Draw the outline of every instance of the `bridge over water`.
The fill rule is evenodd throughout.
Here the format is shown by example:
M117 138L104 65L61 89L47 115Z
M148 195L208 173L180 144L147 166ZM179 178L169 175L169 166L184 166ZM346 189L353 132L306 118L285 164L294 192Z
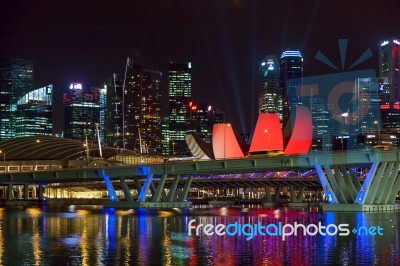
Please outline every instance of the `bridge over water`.
M325 210L371 211L376 210L399 210L398 205L394 204L400 187L399 171L400 167L400 151L391 151L370 150L366 151L350 151L335 153L314 153L298 156L257 157L253 158L208 161L168 162L162 164L131 166L122 166L70 169L63 169L40 172L36 171L32 172L0 173L0 184L8 186L8 199L12 200L13 185L25 185L25 192L29 189L29 185L35 184L39 185L39 195L42 195L44 185L55 183L102 181L106 186L110 199L108 206L117 207L182 207L191 205L186 200L189 189L198 179L204 179L204 176L244 173L315 170L329 204L324 205ZM133 179L139 192L138 198L133 201L127 181ZM121 202L116 195L114 183L118 182L124 193L126 200ZM354 168L366 168L368 172L363 183L358 178ZM169 189L165 190L167 182L171 179ZM179 189L179 184L185 181L183 187ZM240 182L255 182L249 179ZM151 200L146 196L151 191ZM304 178L298 177L299 182L304 181Z

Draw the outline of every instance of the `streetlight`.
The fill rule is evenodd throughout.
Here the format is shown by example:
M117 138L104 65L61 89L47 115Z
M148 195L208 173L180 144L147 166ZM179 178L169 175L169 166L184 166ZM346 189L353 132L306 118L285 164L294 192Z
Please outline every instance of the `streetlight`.
M380 129L379 124L377 120L375 120L374 123L375 124L377 125L378 139L378 145L379 145L381 141L380 138Z

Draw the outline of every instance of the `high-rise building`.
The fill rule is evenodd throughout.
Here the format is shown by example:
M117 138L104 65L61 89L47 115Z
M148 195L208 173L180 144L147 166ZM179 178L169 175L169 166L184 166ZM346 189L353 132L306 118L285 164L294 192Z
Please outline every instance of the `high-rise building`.
M191 68L191 62L187 63L170 63L169 70L169 82L168 86L169 94L169 134L170 141L174 143L174 155L184 156L191 155L186 143L185 138L186 133L190 131L190 123L188 123L190 112L189 104L191 100L192 79Z
M202 103L198 104L194 104L191 102L189 104L190 110L191 131L197 133L198 136L208 143L211 143L212 135L213 125L217 123L224 123L224 116L222 112L213 109L211 105L209 105Z
M123 132L122 128L123 122L122 116L123 117L122 105L123 91L121 78L114 73L111 80L106 87L106 101L105 124L105 140L108 146L123 148Z
M69 138L82 140L86 138L91 139L96 139L96 124L100 126L100 92L96 90L89 92L84 92L82 85L83 84L74 82L70 84L69 92L64 94L63 100L64 106L64 137Z
M125 138L126 146L137 150L142 153L151 153L155 154L161 152L161 124L162 120L161 115L161 95L160 86L162 75L159 71L134 65L129 74L127 75L124 100L125 112Z
M380 109L382 120L382 126L385 131L392 132L400 132L400 102L394 102L396 103L382 105L381 104Z
M258 113L267 112L277 113L282 121L282 98L283 94L280 85L280 68L279 63L277 59L274 55L268 55L261 63L258 74Z
M312 150L322 150L327 151L332 150L332 145L333 129L334 123L331 117L330 112L333 107L329 105L320 98L318 97L314 97L310 99L310 109L312 116L313 135L312 146Z
M288 93L293 91L302 84L301 80L303 75L303 58L300 51L291 50L287 50L282 53L280 60L280 85L282 89L283 106L283 110L282 115L283 123L287 122L291 111L291 107L302 104L298 101L300 98L295 97L291 99L288 99ZM295 95L295 92L290 94Z
M20 137L40 135L52 135L52 100L53 86L49 85L29 92L19 99L16 105L15 128L15 136Z
M156 70L135 65L129 65L126 69L126 76L118 77L114 75L110 86L107 86L107 96L106 129L107 143L110 145L132 150L142 153L161 153L162 148L161 137L161 125L162 121L161 114L161 90L160 88L162 73Z
M33 64L31 61L14 58L2 58L0 61L0 141L13 138L16 136L16 128L17 102L26 94L34 89L33 72Z
M400 38L390 38L392 39L385 40L380 43L379 50L379 77L383 78L387 78L387 82L389 90L389 102L392 104L400 100Z
M378 126L378 130L380 126L380 117L378 89L378 84L376 78L357 78L355 81L354 91L353 110L352 118L355 122L353 128L350 130L354 133L357 133L363 135L369 133L376 132Z

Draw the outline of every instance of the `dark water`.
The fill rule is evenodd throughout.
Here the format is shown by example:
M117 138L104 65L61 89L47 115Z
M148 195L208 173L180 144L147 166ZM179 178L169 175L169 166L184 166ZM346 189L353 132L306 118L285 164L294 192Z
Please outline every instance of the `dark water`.
M400 265L400 231L399 227L400 213L319 213L289 210L277 210L263 209L256 206L245 208L198 208L187 210L158 211L138 210L134 212L81 208L52 210L35 208L17 209L0 209L0 265L222 265L226 266L231 265ZM197 223L228 224L237 222L243 224L295 223L316 224L321 221L321 225L347 223L351 229L363 226L379 226L383 228L383 236L377 235L373 236L359 235L351 233L347 236L306 236L300 235L287 237L284 242L279 236L262 236L258 235L247 241L245 236L207 236L203 234L199 236L188 236L188 222L195 218Z

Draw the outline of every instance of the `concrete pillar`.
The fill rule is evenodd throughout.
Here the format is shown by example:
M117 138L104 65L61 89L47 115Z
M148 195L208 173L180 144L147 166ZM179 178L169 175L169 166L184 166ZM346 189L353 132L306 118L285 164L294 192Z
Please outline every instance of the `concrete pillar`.
M180 177L179 175L175 177L172 186L171 184L170 190L166 198L167 203L168 202L171 202L176 200L176 193Z
M294 186L289 186L289 191L291 199L290 201L295 203L299 203L304 201L304 194L305 186L301 187L301 188L298 194L297 195L294 189Z
M350 202L354 203L357 195L358 190L359 189L355 186L360 187L360 183L355 177L354 171L352 174L352 169L350 168L347 170L351 173L349 175L345 167L339 167L339 171L340 170L342 174L344 179L347 192L347 196Z
M43 197L44 191L44 189L43 184L39 184L39 190L38 188L39 192L38 190L39 196L39 200L41 201L45 198Z
M160 179L158 183L157 187L154 193L153 192L152 201L155 202L159 202L161 200L162 192L164 192L164 188L166 179L167 179L167 175L163 175Z
M395 180L396 180L393 185L386 198L386 204L393 204L395 202L398 192L400 188L400 177L398 173L396 173L396 177Z
M389 198L390 198L391 191L394 186L395 181L398 175L398 174L400 167L400 163L397 163L393 165L393 167L392 172L388 173L388 175L384 177L383 183L381 185L381 192L378 198L378 203L381 204L388 204L388 199ZM394 202L389 203L389 204L393 204Z
M28 200L29 198L29 184L24 184L24 200Z
M179 200L184 201L186 201L188 193L189 193L190 187L191 186L193 177L191 175L187 180L183 189L179 197Z
M31 190L32 188L32 198L35 199L37 198L36 191L36 185L32 185Z
M338 181L332 172L332 170L330 166L324 166L325 172L328 179L328 181L332 189L332 190L336 197L338 202L336 203L349 203L346 198L344 192L338 182ZM336 173L335 171L335 175L338 175L337 171Z
M104 179L105 183L108 193L109 196L111 201L119 201L119 200L116 194L115 190L109 177L105 174L105 170L104 169L102 170L98 170L98 176Z
M141 202L145 202L146 200L147 191L148 191L153 180L153 175L151 174L147 175L147 176L143 185L138 196L138 197L137 201Z
M126 182L124 177L120 177L120 183L125 197L126 201L133 202L133 199L128 186Z
M275 193L273 197L272 196L272 201L275 202L279 201L280 197L280 193L282 188L283 187L278 185L275 190Z
M141 190L141 186L140 182L139 177L134 177L134 183L135 187L138 192L138 194Z
M7 196L7 200L13 200L14 196L13 198L13 184L8 184Z
M323 189L329 203L334 204L335 204L339 203L337 198L330 183L329 182L327 177L323 171L321 165L316 164L315 167L317 173Z
M379 189L379 183L381 182L382 178L387 171L388 168L392 168L393 167L393 163L389 163L385 162L380 164L379 168L375 175L372 175L371 180L370 178L371 183L366 183L367 180L364 181L363 186L363 188L366 184L368 187L365 194L366 194L365 199L363 203L366 204L377 204L377 192Z

